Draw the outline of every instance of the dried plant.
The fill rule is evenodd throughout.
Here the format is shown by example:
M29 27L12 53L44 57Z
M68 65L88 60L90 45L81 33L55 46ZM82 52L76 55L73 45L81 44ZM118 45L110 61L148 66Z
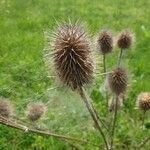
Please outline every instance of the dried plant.
M94 106L91 101L90 97L86 94L84 86L92 82L94 69L93 64L93 58L91 55L91 49L89 40L86 32L82 24L78 22L75 23L65 23L58 25L57 29L55 30L53 35L54 39L53 44L53 57L54 67L58 77L62 83L66 85L79 94L90 114L95 124L94 124L96 128L99 132L102 137L104 142L103 149L113 150L115 146L114 142L115 132L117 120L117 111L122 108L125 93L127 89L128 81L128 74L124 69L120 67L120 63L122 58L122 53L124 49L130 48L133 42L133 38L132 33L126 30L120 33L117 40L117 46L121 49L118 60L118 66L110 72L108 74L107 79L109 87L113 96L109 102L108 108L111 113L108 114L113 114L113 119L109 126L105 124L106 122L102 120ZM28 119L33 122L28 123L18 119L11 118L12 112L12 107L9 101L2 98L0 98L0 124L1 124L26 132L30 132L39 134L45 136L52 136L60 139L64 141L71 141L78 142L82 144L90 144L97 147L97 145L86 140L82 140L77 138L56 134L51 132L47 129L35 128L29 126L34 123L41 118L46 110L46 106L42 103L38 102L28 104L26 111L26 115ZM103 57L104 70L104 74L107 74L106 69L106 64L105 55L111 52L113 48L113 38L111 33L107 30L102 30L99 34L97 41L99 51L102 53ZM143 110L143 112L150 110L150 92L145 92L138 95L137 101L137 105L139 109ZM148 136L138 147L142 146L150 139ZM144 125L144 118L143 123Z
M133 35L130 31L126 30L122 31L121 33L119 33L117 41L117 46L121 49L127 49L131 47L133 40Z
M92 79L93 69L93 62L91 58L91 54L90 45L85 31L83 25L82 25L78 23L70 24L72 23L65 23L61 25L60 25L54 33L54 41L53 45L54 53L53 57L54 59L55 68L58 76L63 83L67 85L73 89L76 89L85 85L86 84L90 83Z
M29 120L34 121L36 121L41 118L42 114L43 115L45 111L45 105L42 103L38 103L40 102L36 103L30 103L27 107L26 114L29 119Z
M111 32L107 30L103 30L99 33L98 42L98 48L100 52L104 55L111 52L113 48L113 38Z
M111 90L113 92L117 95L121 95L120 94L125 92L127 87L128 79L127 74L125 70L121 68L117 68L113 70L111 71L113 72L109 73L108 78L108 83Z
M130 48L133 43L133 38L134 40L133 35L130 31L126 30L122 31L118 36L117 41L117 45L120 49L120 53L118 59L118 67L120 67L122 57L124 49L126 49Z
M150 110L150 92L143 92L139 94L137 100L137 104L138 108L144 111L146 111Z
M3 98L0 98L0 115L4 117L9 118L12 114L13 113L12 106L9 101Z

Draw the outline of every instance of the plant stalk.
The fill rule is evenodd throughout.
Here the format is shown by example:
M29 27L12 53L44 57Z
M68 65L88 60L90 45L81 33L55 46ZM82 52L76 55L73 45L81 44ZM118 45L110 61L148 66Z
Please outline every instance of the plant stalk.
M103 71L105 79L106 79L107 76L106 71L107 71L106 68L106 56L107 55L103 54ZM106 87L105 88L105 93L107 105L108 108L108 95Z
M123 54L123 49L121 49L120 52L118 59L118 69L120 66Z
M113 150L114 142L115 129L117 120L117 113L118 111L117 106L119 99L118 95L116 95L115 106L115 110L113 120L112 130L111 137L111 149L109 150Z
M63 135L58 135L60 134L53 133L49 131L45 131L39 130L32 128L26 126L19 123L17 123L17 121L12 120L5 118L1 116L0 117L0 124L13 128L23 131L26 133L34 133L44 136L51 136L59 139L63 141L73 141L78 142L84 144L90 144L95 146L99 146L97 145L87 141L76 138Z
M106 146L106 149L109 150L109 145L107 141L104 133L100 125L97 117L95 113L94 114L94 110L93 110L91 105L84 92L82 88L83 87L79 88L79 93L82 99L86 106L86 107L88 110L92 118L100 133L103 139Z
M145 115L146 111L143 111L142 116L142 128L144 129L145 117Z

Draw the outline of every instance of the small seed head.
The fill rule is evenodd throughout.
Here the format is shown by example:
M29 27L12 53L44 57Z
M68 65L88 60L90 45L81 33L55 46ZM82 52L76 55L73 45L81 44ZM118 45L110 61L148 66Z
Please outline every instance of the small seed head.
M5 99L1 98L0 99L0 115L3 117L9 118L12 114L12 107L9 101Z
M120 49L126 49L130 48L131 44L132 46L133 37L131 33L129 31L125 30L126 31L122 31L119 35L117 40L117 44Z
M118 68L113 70L111 71L113 72L109 73L108 78L108 83L111 90L113 92L117 95L121 95L120 94L125 92L127 87L127 82L128 80L126 71L121 68Z
M141 109L145 111L146 111L150 110L150 92L143 92L139 94L137 100L137 106Z
M35 121L41 118L42 114L43 115L45 111L45 105L42 103L32 103L27 106L27 110L26 114L29 119L29 120L34 121Z
M105 30L101 31L101 33L99 35L98 41L98 45L99 49L102 54L106 54L111 52L113 48L113 40L112 35L109 31Z

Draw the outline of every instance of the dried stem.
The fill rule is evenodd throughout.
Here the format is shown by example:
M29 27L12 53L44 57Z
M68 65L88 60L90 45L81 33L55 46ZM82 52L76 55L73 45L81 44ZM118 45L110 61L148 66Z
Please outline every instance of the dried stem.
M39 130L32 128L26 126L21 124L16 121L13 121L9 119L5 118L1 116L0 117L0 124L13 128L23 131L26 133L34 133L44 136L51 136L59 139L65 141L71 141L78 142L84 144L90 144L94 146L98 146L97 145L87 141L72 137L61 135L53 133L49 131L45 131Z
M105 80L107 75L106 73L107 69L106 71L106 56L107 55L103 54L103 64L104 72L103 72L105 76ZM105 93L107 105L108 108L108 95L106 87L105 88Z
M123 49L121 49L119 54L118 61L118 67L120 67L121 62L123 53Z
M143 111L142 116L142 128L144 128L145 115L146 111Z
M119 98L117 94L116 96L115 105L115 110L113 120L112 130L111 135L111 150L113 150L113 146L114 144L113 145L114 141L115 127L116 126L117 118L117 113L118 111L117 106Z
M79 93L88 110L92 118L100 133L103 139L106 146L107 150L109 150L109 145L107 141L104 133L100 125L97 117L95 113L94 114L94 110L93 110L91 105L84 92L82 88L78 89L79 91Z

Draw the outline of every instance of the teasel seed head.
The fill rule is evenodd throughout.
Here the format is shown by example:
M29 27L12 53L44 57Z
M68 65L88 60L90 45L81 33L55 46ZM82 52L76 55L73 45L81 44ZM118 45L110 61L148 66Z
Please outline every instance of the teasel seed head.
M98 45L99 49L102 54L106 54L111 52L113 48L113 38L111 32L107 31L108 30L104 30L100 32L98 40Z
M26 114L29 120L34 121L36 121L41 118L42 115L44 114L46 106L45 108L45 105L42 103L38 103L40 102L36 103L32 103L27 106L27 109Z
M108 75L108 83L111 90L113 92L117 95L119 96L120 94L125 92L126 91L128 79L127 74L125 70L121 68L119 68L112 70Z
M119 34L117 41L117 44L120 49L126 49L130 48L130 47L132 44L133 40L133 36L131 32L127 30L123 31Z
M70 24L72 23L64 24L60 25L54 34L54 46L53 44L54 54L53 56L54 60L54 65L58 76L60 80L61 81L65 84L72 88L73 90L83 86L86 84L90 83L92 79L93 69L93 62L91 57L91 53L90 46L87 36L84 29L82 25L78 23Z
M13 113L12 106L9 101L3 98L0 98L0 114L2 117L9 118Z
M114 98L112 98L109 100L108 107L110 112L114 112L115 110L116 102ZM122 101L121 97L118 97L117 106L117 110L118 110L122 107L123 103L123 99Z
M138 108L140 108L142 110L146 111L150 110L150 92L143 92L139 94L137 100L137 104Z

